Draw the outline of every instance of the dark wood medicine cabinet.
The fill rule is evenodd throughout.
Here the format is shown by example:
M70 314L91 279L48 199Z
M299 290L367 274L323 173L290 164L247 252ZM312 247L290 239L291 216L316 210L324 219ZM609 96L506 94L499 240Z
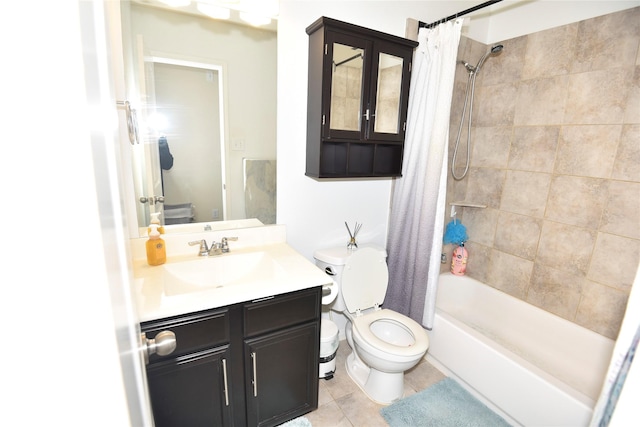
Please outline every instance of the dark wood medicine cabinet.
M321 17L306 29L309 39L309 60L307 129L306 175L315 178L345 178L392 177L401 176L411 70L413 52L418 42L325 17Z

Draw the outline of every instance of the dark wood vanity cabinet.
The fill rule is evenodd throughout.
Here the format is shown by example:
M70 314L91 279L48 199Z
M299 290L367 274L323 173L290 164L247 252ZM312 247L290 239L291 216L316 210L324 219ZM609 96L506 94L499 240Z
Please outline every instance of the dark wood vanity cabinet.
M280 424L317 408L321 288L317 287L274 297L162 320L143 323L140 327L149 339L164 330L171 330L176 334L177 347L172 354L165 356L152 355L147 366L147 375L155 426L272 426Z
M309 50L306 175L317 178L333 178L386 177L401 175L410 81L411 66L414 48L419 44L414 41L328 18L322 17L308 27L306 31L309 36Z

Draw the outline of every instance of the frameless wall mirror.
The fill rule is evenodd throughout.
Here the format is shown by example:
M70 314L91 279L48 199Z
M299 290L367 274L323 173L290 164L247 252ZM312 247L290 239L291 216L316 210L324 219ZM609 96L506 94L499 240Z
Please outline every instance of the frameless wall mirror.
M151 212L162 211L161 220L167 224L208 224L230 220L257 219L264 224L275 223L276 211L276 32L274 28L264 29L159 6L155 0L121 1L121 20L127 97L137 110L140 130L140 145L127 146L132 168L135 207L140 235L145 234Z

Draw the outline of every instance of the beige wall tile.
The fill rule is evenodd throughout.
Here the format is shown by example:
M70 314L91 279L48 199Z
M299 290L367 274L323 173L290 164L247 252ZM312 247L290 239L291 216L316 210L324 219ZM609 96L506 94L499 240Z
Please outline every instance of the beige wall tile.
M537 263L579 276L585 276L589 267L591 256L596 240L596 232L581 228L549 221L544 221L536 261Z
M613 168L612 178L616 179L640 182L640 125L625 125L623 128Z
M576 317L576 323L612 339L616 340L625 311L628 298L628 293L596 283L587 281L583 289L583 294Z
M500 170L485 168L470 168L468 176L468 183L467 188L466 201L482 204L492 208L499 208L505 174L504 170Z
M633 75L629 89L627 91L627 99L624 118L624 123L640 123L640 66L635 66L633 70Z
M522 81L519 86L517 93L514 121L514 125L547 125L562 124L563 120L568 90L569 76L559 76L555 77L537 79Z
M599 226L607 196L608 181L600 179L560 175L554 177L551 184L545 218L558 222L597 230Z
M504 47L500 53L490 55L485 61L479 74L482 78L481 82L482 86L489 86L520 81L524 66L524 61L526 48L528 41L528 36L523 36L500 42ZM487 50L494 45L498 43L487 46Z
M640 239L640 183L617 181L611 181L609 187L607 200L603 214L600 230L606 232L636 239Z
M488 276L488 283L500 290L520 299L525 300L530 280L533 266L533 262L499 251L494 249L491 254Z
M494 248L507 253L529 260L534 260L537 251L538 243L542 227L542 220L522 215L514 214L507 212L501 212L498 219L495 236Z
M640 8L634 8L582 21L579 24L575 59L572 70L573 73L595 70L608 69L623 66L632 65L636 59L638 44L638 38L640 38Z
M528 302L566 319L574 322L581 296L582 290L587 280L582 277L578 276L538 264L536 264L533 270L531 282L527 297Z
M522 74L522 79L533 79L568 74L574 61L575 50L578 27L577 23L554 28L528 35L528 43L526 49L525 65Z
M627 291L628 292L633 283L640 259L640 241L635 239L631 239L606 233L598 233L597 243L593 252L593 258L588 273L587 277L591 280Z
M473 122L478 126L503 126L512 125L514 120L515 102L518 89L518 85L513 83L507 83L484 87L476 87L473 117Z
M474 208L464 208L463 223L467 228L467 232L469 239L477 243L487 246L492 246L494 243L494 238L496 231L496 226L499 210L488 208L484 209Z
M490 247L478 244L472 241L469 241L464 245L468 252L467 271L467 275L484 283L488 283L489 268L492 250ZM449 261L451 261L451 253L448 257Z
M564 126L560 134L555 171L562 174L607 178L611 176L617 147L619 142L622 129L622 125L584 125L582 126Z
M508 126L500 127L475 127L472 131L472 145L471 166L482 167L503 168L507 166L509 156L512 128Z
M537 126L531 127L527 126L525 127L514 127L513 134L513 138L509 155L508 168L512 169L553 173L560 128L559 126Z
M588 72L570 75L568 92L564 117L564 124L616 124L623 122L627 99L626 92L632 77L632 71L630 67Z
M500 206L501 210L542 218L543 216L551 179L551 175L543 173L519 171L507 171L505 183Z

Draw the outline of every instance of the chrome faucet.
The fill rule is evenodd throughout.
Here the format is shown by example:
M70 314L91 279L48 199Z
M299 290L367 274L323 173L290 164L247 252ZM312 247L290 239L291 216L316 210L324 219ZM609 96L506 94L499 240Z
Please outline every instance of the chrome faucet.
M236 237L223 237L221 242L215 242L214 240L209 248L205 239L187 242L190 246L199 245L199 249L198 256L214 256L219 255L230 252L228 241L236 241L239 239Z
M189 246L199 245L199 249L198 256L214 256L219 255L223 253L229 252L228 244L226 242L227 238L223 238L222 244L212 240L211 246L208 246L205 239L188 242ZM231 240L237 240L237 238L228 238ZM224 250L224 246L226 246L226 251Z
M222 253L229 253L230 251L230 249L228 243L229 240L233 241L237 241L238 239L238 237L223 237L222 240L221 245L221 249Z

